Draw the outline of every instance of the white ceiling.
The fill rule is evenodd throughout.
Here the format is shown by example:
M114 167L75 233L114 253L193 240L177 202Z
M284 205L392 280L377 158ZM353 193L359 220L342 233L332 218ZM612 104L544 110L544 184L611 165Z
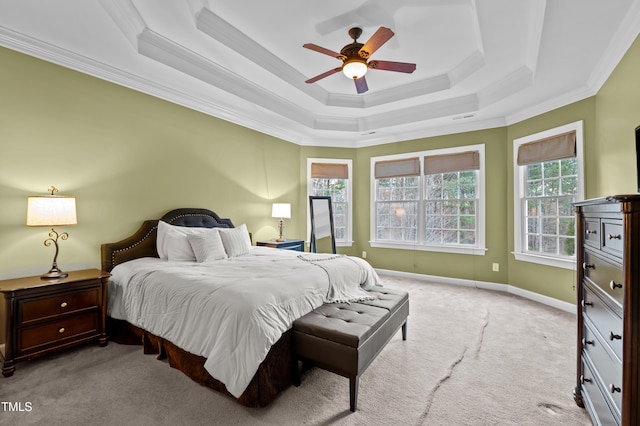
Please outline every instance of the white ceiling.
M640 32L640 0L326 0L320 1L280 0L0 0L0 45L144 92L301 145L356 147L508 125L595 94ZM372 69L366 75L369 91L358 96L353 83L340 72L310 85L303 81L341 65L339 60L301 47L308 42L336 51L352 41L346 32L355 25L364 29L359 41L363 43L382 25L393 30L396 35L372 55L373 59L417 63L417 69L412 75Z

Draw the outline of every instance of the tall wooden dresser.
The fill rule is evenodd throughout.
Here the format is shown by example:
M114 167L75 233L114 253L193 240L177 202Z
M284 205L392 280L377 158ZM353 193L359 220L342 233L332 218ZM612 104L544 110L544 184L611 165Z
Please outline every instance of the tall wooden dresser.
M640 425L640 390L638 380L640 376L640 362L638 349L640 341L640 195L615 195L576 203L577 271L577 383L574 393L575 403L586 408L595 425Z

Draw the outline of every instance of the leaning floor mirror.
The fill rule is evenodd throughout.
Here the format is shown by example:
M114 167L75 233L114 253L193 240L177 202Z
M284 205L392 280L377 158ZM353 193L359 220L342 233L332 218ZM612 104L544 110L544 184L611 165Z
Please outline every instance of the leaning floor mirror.
M317 241L328 237L330 238L331 249L332 253L336 253L335 236L331 200L331 196L309 196L310 210L311 233L310 240L310 248L312 252L317 253Z

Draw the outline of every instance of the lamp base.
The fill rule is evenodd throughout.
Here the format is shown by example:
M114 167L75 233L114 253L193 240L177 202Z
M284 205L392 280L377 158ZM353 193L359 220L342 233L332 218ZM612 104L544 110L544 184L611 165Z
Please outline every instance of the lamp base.
M48 272L42 275L41 274L41 279L55 279L64 278L68 276L68 273L61 271L57 266L53 266Z

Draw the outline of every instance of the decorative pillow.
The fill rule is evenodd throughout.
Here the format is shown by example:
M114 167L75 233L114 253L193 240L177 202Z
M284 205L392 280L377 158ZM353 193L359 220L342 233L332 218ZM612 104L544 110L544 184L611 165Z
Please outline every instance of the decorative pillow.
M219 228L220 235L226 252L229 257L237 257L249 253L251 246L251 241L245 223L235 228Z
M212 229L212 232L208 232L200 234L191 234L187 235L187 239L192 249L196 259L199 263L228 258L220 235L217 229Z
M187 238L188 235L193 235L209 233L218 231L211 228L195 227L184 227L171 225L163 221L159 221L158 226L157 239L156 244L158 253L161 259L175 261L197 261L194 252Z

